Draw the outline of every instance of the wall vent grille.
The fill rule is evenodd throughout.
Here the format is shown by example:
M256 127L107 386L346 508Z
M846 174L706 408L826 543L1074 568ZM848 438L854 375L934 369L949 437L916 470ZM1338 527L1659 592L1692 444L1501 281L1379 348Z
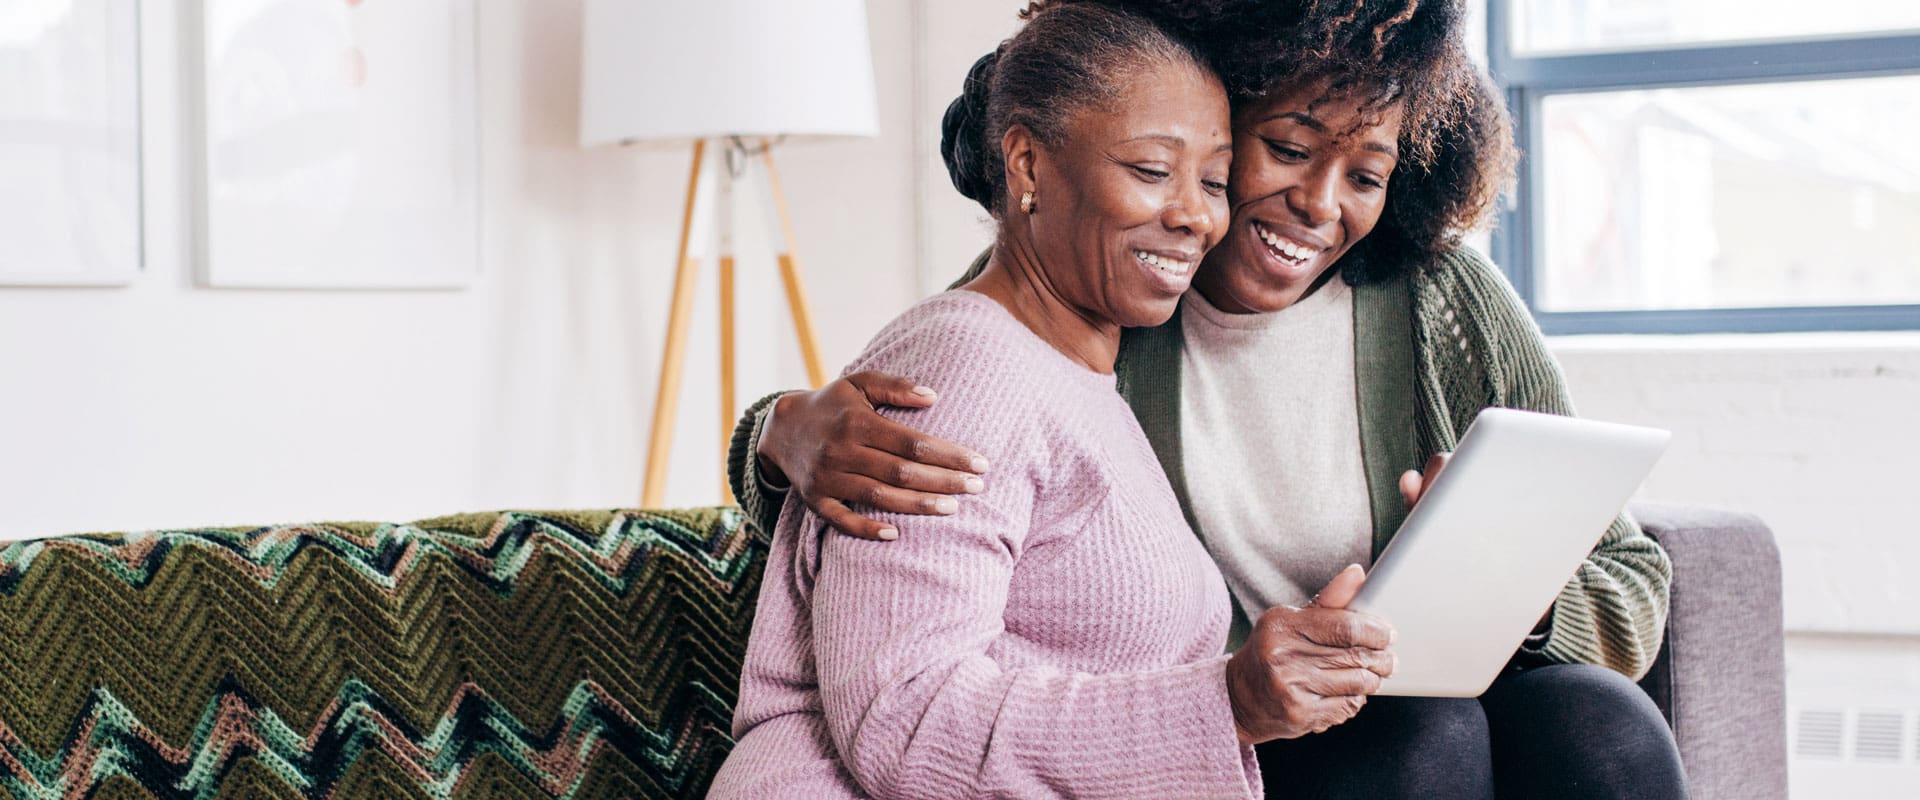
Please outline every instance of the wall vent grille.
M1901 763L1904 755L1903 740L1906 734L1906 714L1900 711L1862 710L1857 713L1854 729L1855 733L1853 756L1855 761L1883 763Z
M1795 755L1802 758L1837 760L1841 759L1843 748L1844 712L1833 709L1808 709L1801 711L1796 720L1796 742L1794 750Z
M1826 708L1799 709L1792 715L1791 752L1796 759L1867 764L1899 765L1903 764L1920 765L1920 711L1882 708Z

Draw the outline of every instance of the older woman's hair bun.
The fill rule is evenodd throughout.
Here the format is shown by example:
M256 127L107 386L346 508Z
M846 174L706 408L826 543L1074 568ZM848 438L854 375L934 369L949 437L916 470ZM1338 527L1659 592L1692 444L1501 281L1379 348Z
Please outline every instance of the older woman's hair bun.
M974 63L966 77L960 96L949 105L942 120L941 154L955 188L997 216L1005 209L1006 179L1000 144L1010 126L1023 125L1043 144L1056 147L1064 141L1068 117L1079 108L1112 108L1133 70L1156 64L1184 64L1211 72L1210 63L1188 39L1170 32L1151 17L1110 2L1091 0L1043 0L1029 3L1019 16L1027 22L1020 31Z
M993 75L1000 53L998 48L977 60L969 70L960 95L950 103L943 117L940 152L954 186L964 196L990 209L994 206L997 181L989 174L985 150L989 94Z

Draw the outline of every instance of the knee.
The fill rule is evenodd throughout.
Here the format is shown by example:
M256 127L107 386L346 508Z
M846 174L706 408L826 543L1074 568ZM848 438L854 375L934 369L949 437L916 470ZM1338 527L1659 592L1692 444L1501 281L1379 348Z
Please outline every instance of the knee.
M1657 734L1671 740L1670 730L1660 709L1639 686L1623 675L1608 668L1590 665L1555 665L1523 672L1514 676L1514 695L1535 714L1543 714L1559 720L1569 729L1615 729Z
M1675 741L1663 715L1649 697L1631 680L1606 668L1582 665L1557 665L1507 676L1483 699L1498 751L1494 758L1502 782L1551 780L1559 787L1543 796L1586 797L1684 797L1687 789ZM1612 787L1616 795L1598 787Z

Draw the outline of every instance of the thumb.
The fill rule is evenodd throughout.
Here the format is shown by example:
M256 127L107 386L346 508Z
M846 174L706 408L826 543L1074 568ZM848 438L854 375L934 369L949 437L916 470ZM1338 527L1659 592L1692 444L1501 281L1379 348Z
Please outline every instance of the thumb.
M847 381L861 392L872 407L887 406L914 408L923 408L932 406L938 396L932 389L919 385L910 379L878 371L867 371L848 376Z
M1310 604L1310 606L1329 609L1344 609L1349 605L1365 582L1366 576L1364 569L1359 564L1351 564L1332 578Z

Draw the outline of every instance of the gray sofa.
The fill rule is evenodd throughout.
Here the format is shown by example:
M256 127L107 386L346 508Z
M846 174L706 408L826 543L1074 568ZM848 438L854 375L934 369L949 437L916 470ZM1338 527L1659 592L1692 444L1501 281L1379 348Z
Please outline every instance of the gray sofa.
M1631 510L1644 529L1668 551L1674 568L1669 622L1662 651L1641 686L1653 697L1673 727L1695 800L1773 800L1787 796L1784 655L1779 551L1767 526L1751 515L1686 506L1638 504Z

